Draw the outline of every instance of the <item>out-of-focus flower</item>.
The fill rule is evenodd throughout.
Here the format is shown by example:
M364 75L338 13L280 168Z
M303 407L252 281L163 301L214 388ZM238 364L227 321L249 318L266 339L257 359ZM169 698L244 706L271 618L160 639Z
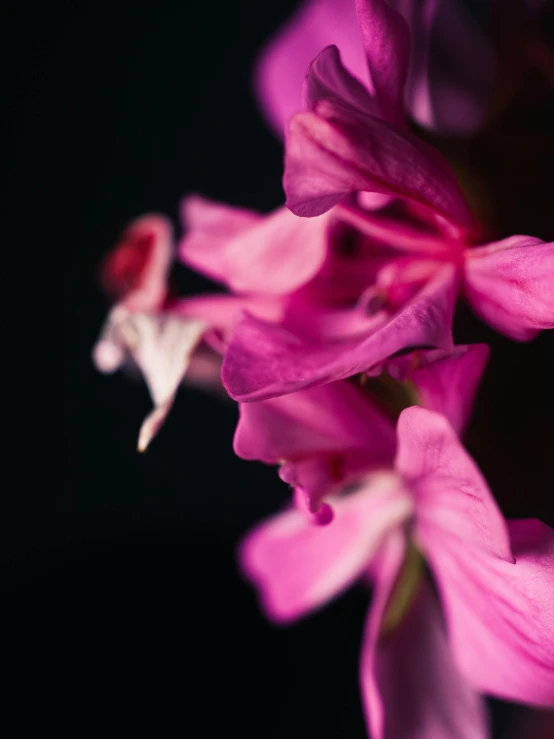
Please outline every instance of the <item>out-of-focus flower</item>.
M375 25L383 17L394 22L401 13L397 26L405 19L410 30L410 35L403 31L402 50L410 59L404 101L408 114L420 124L445 134L466 134L474 130L482 121L491 92L495 69L495 54L492 44L478 23L460 0L375 0L366 3L370 24ZM301 90L303 81L311 61L321 49L329 45L337 46L348 70L361 82L371 85L371 74L368 70L359 30L354 0L308 0L263 49L256 71L255 86L262 110L278 134L282 135L289 118L303 109ZM390 42L390 35L382 35L386 42Z
M479 5L480 23L475 13L464 0L388 0L389 9L385 0L364 0L368 10L370 22L375 23L383 13L394 17L395 11L402 15L409 27L410 35L404 51L410 55L403 98L407 114L420 125L442 135L467 136L476 132L485 122L500 70L493 36L508 33L510 39L519 39L519 45L511 42L512 52L523 45L534 18L549 0L518 2L499 0ZM302 85L311 62L323 47L331 45L338 47L346 67L353 76L366 85L371 85L357 19L354 0L306 0L262 50L255 72L255 89L262 111L277 134L283 136L289 117L303 110Z
M313 526L298 510L289 510L260 525L245 539L241 551L242 567L258 588L265 611L274 620L287 623L323 605L359 578L371 577L374 591L362 648L361 683L369 733L374 739L412 737L487 737L486 713L479 692L538 706L554 706L554 532L536 519L505 523L483 479L447 421L438 414L415 406L402 411L398 423L398 451L393 469L359 477L357 490L330 495L328 500L335 512L334 521L327 527ZM434 593L423 566L428 563L438 591Z
M332 491L347 485L372 469L391 468L396 448L395 424L401 409L416 404L440 412L447 418L458 433L462 431L471 411L473 399L488 356L488 349L485 345L457 346L451 354L436 350L417 352L386 362L380 373L373 377L361 376L360 382L342 381L260 402L240 404L240 415L234 439L234 449L239 457L280 465L280 477L293 487L295 503L313 516L316 523L328 523L332 517L331 507L321 501Z
M189 366L192 353L200 342L206 329L202 321L182 317L167 309L168 294L167 279L173 256L172 231L171 224L162 216L149 214L141 217L130 224L117 245L105 261L102 272L103 285L116 301L109 314L93 353L94 364L101 372L110 373L118 369L129 359L139 368L146 381L154 406L141 426L138 442L139 451L144 451L161 426L173 403L176 391Z

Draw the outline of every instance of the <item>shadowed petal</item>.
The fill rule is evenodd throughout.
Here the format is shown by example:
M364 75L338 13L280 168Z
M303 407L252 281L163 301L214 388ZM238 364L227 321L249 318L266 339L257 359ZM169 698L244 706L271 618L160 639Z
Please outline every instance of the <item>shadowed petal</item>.
M379 567L375 568L376 576L373 599L364 637L361 667L361 682L370 739L487 739L488 733L486 708L481 698L464 679L456 666L450 651L438 601L428 582L424 578L420 581L416 594L401 622L392 633L379 635L384 612L400 569L404 548L398 536L389 538L379 559Z

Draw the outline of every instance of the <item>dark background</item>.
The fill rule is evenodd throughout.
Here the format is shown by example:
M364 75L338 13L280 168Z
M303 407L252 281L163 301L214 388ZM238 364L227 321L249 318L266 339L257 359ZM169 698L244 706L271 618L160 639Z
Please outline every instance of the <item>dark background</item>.
M84 2L18 8L13 29L21 33L23 53L9 101L13 124L10 142L15 168L14 190L33 179L40 183L40 194L23 208L31 221L42 204L48 212L39 240L28 244L26 254L61 260L65 279L63 471L41 471L42 483L32 486L22 468L21 506L5 521L3 592L14 626L9 639L26 679L39 665L46 670L40 689L53 688L78 735L93 722L129 733L138 729L157 736L363 737L364 731L357 685L357 660L368 594L355 588L320 614L285 630L270 626L259 613L253 592L240 578L234 561L236 541L253 523L275 511L288 494L272 469L235 459L230 445L237 417L234 404L184 387L164 428L146 455L135 453L137 431L150 403L145 386L119 374L109 378L95 373L89 355L108 308L96 284L97 264L128 221L144 211L161 211L177 221L179 198L191 192L266 211L281 203L282 148L261 120L251 95L251 69L256 50L296 4L292 2ZM553 525L553 411L554 344L546 333L530 345L517 345L495 335L462 308L455 327L459 341L486 341L492 346L492 357L466 441L509 517L539 516ZM517 201L525 203L517 215L507 207L504 228L554 239L552 224L527 190L537 179L534 169ZM540 93L512 125L552 153L552 107ZM525 179L526 167L501 154L484 138L471 155L485 163L491 182ZM183 293L202 292L209 284L180 267L173 274ZM517 712L495 703L496 735L504 737ZM52 331L59 333L58 289L53 284L43 311L56 313ZM546 167L542 148L536 155L523 143L525 166ZM59 417L59 392L44 382L37 392L52 399ZM35 436L56 432L38 413ZM45 645L53 652L49 662L37 656ZM542 198L552 202L552 186L543 185ZM509 123L506 147L513 154ZM55 438L57 459L60 455L60 433Z

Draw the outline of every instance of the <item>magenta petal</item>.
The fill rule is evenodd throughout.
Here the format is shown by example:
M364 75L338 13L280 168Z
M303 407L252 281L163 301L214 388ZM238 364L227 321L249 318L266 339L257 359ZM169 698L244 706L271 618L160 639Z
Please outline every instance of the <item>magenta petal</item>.
M361 332L354 338L318 343L309 343L281 328L246 315L234 330L222 367L222 378L225 386L232 397L243 402L265 399L345 378L366 371L399 351L415 346L436 346L448 349L452 347L450 331L455 283L452 267L445 267L415 297L409 304L399 311L384 325L376 330Z
M324 217L308 222L295 216L283 207L266 216L260 216L244 210L210 202L195 196L186 200L183 207L184 219L189 231L179 246L182 260L213 278L226 284L233 290L240 293L281 294L292 292L310 279L320 267L326 255L328 217Z
M510 521L509 528L516 563L509 563L474 547L461 547L454 538L432 536L426 539L426 550L438 584L446 615L451 646L460 668L470 683L478 690L504 699L547 707L554 707L554 531L537 520Z
M366 449L368 457L391 459L395 443L394 425L371 402L368 397L352 384L343 381L255 403L241 404L239 422L235 433L234 444L235 453L244 458L260 460L271 464L283 460L293 460L316 454L335 453L357 448Z
M336 46L328 46L320 52L311 64L304 83L303 95L306 107L310 110L314 109L318 101L328 98L335 99L338 103L343 102L348 104L362 112L379 115L379 111L367 90L361 83L346 70L341 61L340 53Z
M419 405L444 415L458 434L464 430L473 408L473 403L479 383L489 356L489 347L483 344L456 346L451 353L438 351L429 353L425 365L413 373L411 378L417 388L420 399Z
M388 543L388 563L382 558L375 585L373 601L365 632L362 654L361 683L369 734L374 739L487 739L488 733L486 708L481 698L464 679L455 664L449 647L437 597L424 579L409 610L395 631L378 639L383 612L400 564L400 542L392 539Z
M335 43L348 70L362 81L367 81L367 64L360 36L353 2L341 0L311 0L304 3L262 51L256 71L255 86L260 105L271 125L281 138L284 134L285 124L292 115L303 111L302 86L311 62L324 47Z
M554 328L554 243L549 243L527 236L514 236L502 241L466 251L465 294L473 309L497 330L516 340L524 341L532 339L539 330Z
M380 475L368 479L363 489L349 496L329 500L336 513L331 525L323 527L313 526L299 510L290 510L263 523L249 534L242 543L240 557L243 570L258 588L265 612L276 621L291 621L329 601L364 573L384 537L398 526L411 514L411 501L403 491L395 475Z
M376 117L364 114L348 106L326 99L316 104L315 111L295 116L291 121L286 141L284 183L288 207L296 214L302 216L315 216L323 213L350 193L364 191L394 195L414 202L429 209L452 224L454 228L473 229L473 218L459 188L452 170L437 150L409 133L399 131Z
M431 411L415 406L402 411L397 424L398 442L398 452L395 466L414 495L417 508L418 528L427 541L427 532L438 531L441 539L449 535L460 547L474 545L489 553L513 563L513 559L505 522L480 472L461 444L454 430L443 416Z
M370 77L370 85L380 110L381 117L396 123L402 122L404 118L402 97L407 73L410 48L410 33L404 18L392 8L386 0L356 0L357 16L368 64Z

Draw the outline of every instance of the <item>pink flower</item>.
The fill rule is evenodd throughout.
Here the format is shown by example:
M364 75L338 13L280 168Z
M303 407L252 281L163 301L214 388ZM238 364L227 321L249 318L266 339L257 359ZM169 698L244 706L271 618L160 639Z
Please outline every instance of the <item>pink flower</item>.
M299 312L290 311L290 320L281 327L246 315L233 332L223 364L223 381L230 395L240 401L262 400L361 373L399 351L418 346L450 348L454 296L462 293L476 312L498 330L516 340L531 340L540 330L554 327L554 245L529 236L515 236L479 247L473 246L479 232L450 167L438 152L391 121L399 121L399 103L407 56L395 52L395 40L402 37L401 31L389 30L390 47L373 43L381 37L381 25L372 25L367 4L360 1L358 5L374 90L369 92L343 68L336 48L328 47L313 61L304 86L310 111L293 117L287 142L284 182L290 209L300 216L330 215L355 229L357 250L351 257L351 272L336 278L336 283L360 288L364 276L367 281L350 306L352 319L370 315L371 322L355 322L356 331L306 333ZM368 210L365 196L376 193L392 198L388 205Z
M409 405L418 404L444 414L457 431L461 433L469 416L477 386L488 356L486 345L458 346L451 354L440 351L416 352L386 363L386 371L376 378L361 378L366 382L341 381L256 403L239 404L240 416L235 435L234 448L239 457L280 465L279 476L293 487L296 504L314 517L317 523L329 523L332 517L331 507L322 500L332 491L342 488L370 470L392 468L396 447L396 419L401 409Z
M464 450L450 424L439 414L414 406L403 411L398 422L398 450L392 470L360 476L357 489L350 494L336 493L328 497L336 514L330 527L312 526L300 512L291 509L258 526L245 540L240 551L243 569L258 588L265 611L277 622L288 622L318 608L360 578L372 578L373 596L363 641L361 665L361 685L368 729L372 739L414 737L433 739L456 737L480 739L487 736L486 713L479 692L538 706L554 706L554 538L552 530L537 520L505 522L476 466ZM423 567L426 561L437 587L435 593Z
M436 130L443 134L466 135L477 129L482 122L492 90L496 58L491 42L463 3L458 0L387 0L375 0L367 4L366 17L373 24L384 18L391 27L403 28L403 19L408 23L411 38L402 30L400 52L410 55L403 98L406 110L420 125ZM322 48L332 44L338 47L346 67L352 75L368 87L371 83L359 29L354 0L307 0L263 50L256 71L255 87L263 112L278 135L282 135L290 116L303 111L302 84L310 63ZM386 33L387 43L394 42L394 36Z
M278 395L280 379L267 370L271 364L276 370L281 359L302 376L302 387L320 384L319 378L313 376L311 352L320 348L327 356L318 358L318 371L328 382L370 369L397 352L416 346L452 348L451 325L455 289L454 268L438 253L435 260L408 258L410 264L398 279L393 273L408 261L402 247L412 248L414 227L407 216L403 226L395 227L399 242L395 247L383 246L380 231L376 237L361 232L351 225L351 214L338 208L317 219L300 219L282 207L267 216L207 201L195 196L185 200L183 208L187 232L180 249L181 258L190 266L221 282L235 293L236 297L219 297L224 301L235 300L237 311L230 312L224 338L231 343L226 352L224 379L232 397L244 398L233 380L242 381L242 373L248 373L247 381L276 382ZM186 300L188 315L208 321L206 299L214 307L214 297ZM294 357L275 343L275 337L283 337L292 344ZM247 390L250 399L270 396L265 386L261 396ZM382 218L383 227L389 234L390 219ZM428 228L426 239L437 242ZM392 278L395 282L393 290L388 287ZM247 312L241 320L240 308ZM294 379L290 389L297 389Z

